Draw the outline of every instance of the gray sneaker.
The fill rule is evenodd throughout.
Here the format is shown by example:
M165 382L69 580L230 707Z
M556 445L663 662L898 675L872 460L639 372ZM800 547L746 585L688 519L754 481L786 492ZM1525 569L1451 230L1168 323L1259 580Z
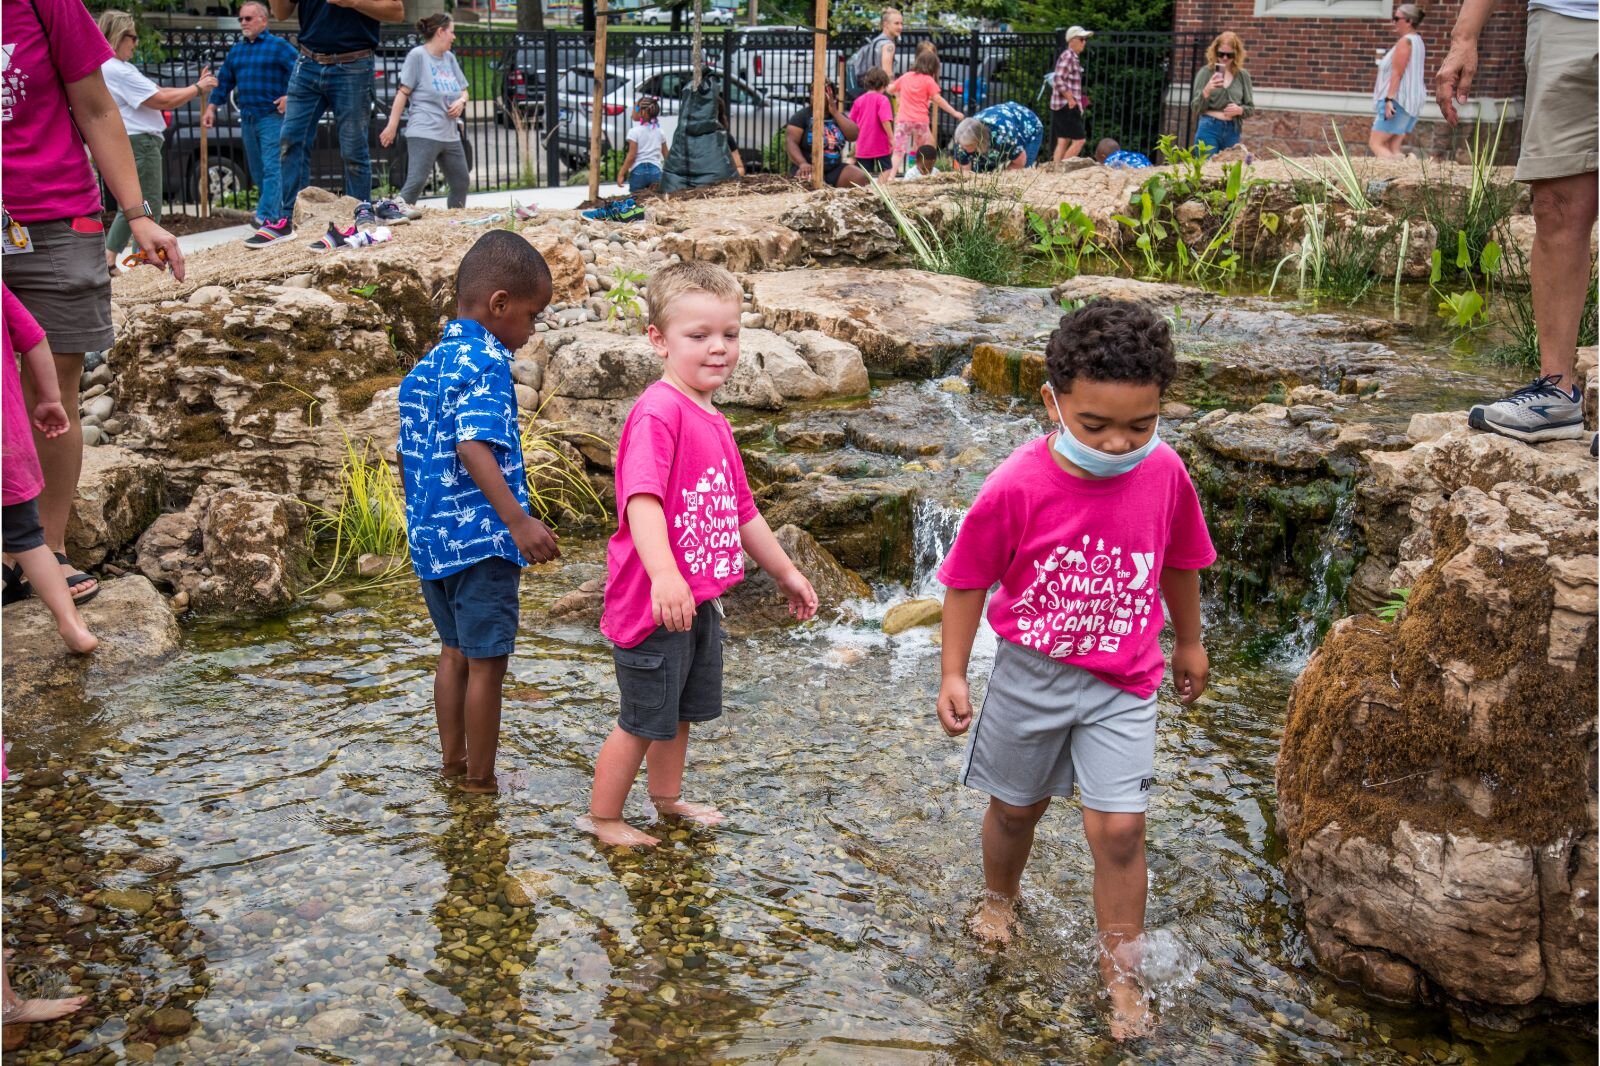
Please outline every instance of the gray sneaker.
M1487 404L1473 406L1469 413L1469 424L1476 429L1489 431L1529 443L1581 438L1584 432L1581 394L1570 393L1562 387L1560 374L1540 378L1500 400Z

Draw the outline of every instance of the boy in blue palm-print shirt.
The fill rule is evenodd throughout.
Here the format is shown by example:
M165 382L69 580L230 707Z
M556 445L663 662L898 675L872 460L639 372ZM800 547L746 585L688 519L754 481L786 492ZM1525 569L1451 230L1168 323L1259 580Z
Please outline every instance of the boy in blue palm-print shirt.
M442 340L408 374L399 388L400 441L397 449L405 493L408 538L413 565L443 646L433 689L445 776L462 778L463 791L493 794L503 679L518 627L520 567L559 556L555 535L529 513L515 393L510 371L513 355L533 333L535 317L552 299L552 279L546 262L525 239L507 230L487 233L464 256L457 274L457 317L446 325Z

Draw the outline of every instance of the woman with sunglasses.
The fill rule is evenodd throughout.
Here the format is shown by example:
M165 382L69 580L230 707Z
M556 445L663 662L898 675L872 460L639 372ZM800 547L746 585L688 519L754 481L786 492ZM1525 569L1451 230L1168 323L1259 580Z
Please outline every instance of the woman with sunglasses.
M1425 14L1416 4L1407 3L1396 7L1391 21L1397 41L1377 62L1378 69L1373 94L1376 115L1368 143L1374 155L1381 158L1401 157L1403 141L1414 127L1426 98L1424 77L1425 45L1417 30Z
M1241 39L1232 31L1224 31L1207 48L1207 63L1196 75L1191 92L1191 109L1199 118L1194 140L1195 147L1205 144L1215 153L1239 144L1243 119L1254 112L1253 90L1249 74L1244 68L1246 53Z

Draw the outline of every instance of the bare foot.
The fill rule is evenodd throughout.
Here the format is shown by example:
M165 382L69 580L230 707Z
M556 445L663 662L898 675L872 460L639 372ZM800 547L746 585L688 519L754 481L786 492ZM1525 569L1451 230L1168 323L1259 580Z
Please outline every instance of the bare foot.
M993 892L986 892L978 909L968 921L969 929L980 940L993 946L1004 946L1010 943L1014 935L1016 924L1015 899Z
M661 797L651 796L650 800L658 815L669 815L698 823L707 826L717 825L725 820L725 817L714 805L686 802L679 797Z
M85 995L67 998L51 999L19 999L12 1003L5 1004L3 1010L3 1020L6 1025L50 1021L62 1018L75 1012L84 1006L89 999Z
M85 655L92 653L98 647L99 641L79 618L63 620L58 625L58 631L62 639L70 651L76 654Z
M1120 975L1107 986L1112 1008L1110 1023L1110 1033L1115 1040L1122 1041L1146 1036L1150 1032L1151 1020L1145 997L1136 979L1130 975Z
M447 778L464 777L467 771L467 764L465 759L453 761L447 761L443 763L441 770L441 775Z
M493 774L486 778L461 777L458 787L461 791L473 794L497 794L499 790L497 780Z
M633 828L620 818L602 818L587 814L577 817L575 824L580 830L593 834L601 843L613 846L634 847L653 847L659 843L658 839Z

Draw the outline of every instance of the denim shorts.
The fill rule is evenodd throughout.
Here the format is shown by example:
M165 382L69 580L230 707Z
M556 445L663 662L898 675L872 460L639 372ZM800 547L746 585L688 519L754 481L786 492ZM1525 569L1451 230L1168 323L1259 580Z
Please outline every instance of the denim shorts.
M1195 146L1204 143L1208 145L1216 152L1231 148L1239 143L1241 135L1241 124L1237 121L1220 120L1210 116L1201 116L1194 137Z
M707 601L698 606L689 632L672 632L661 626L632 648L614 647L613 654L621 700L618 724L628 734L650 740L663 741L675 738L680 722L706 722L720 717L722 710L723 631L716 601Z
M630 192L638 192L660 183L663 174L660 167L654 164L642 164L634 167L629 173L628 182Z
M1375 104L1376 117L1372 128L1377 132L1392 135L1405 135L1410 133L1418 121L1417 116L1412 115L1395 103L1393 118L1384 118L1385 105L1382 100Z
M457 649L469 660L507 656L513 651L519 624L520 605L518 595L522 567L503 558L489 557L441 579L421 581L423 598L444 646Z

